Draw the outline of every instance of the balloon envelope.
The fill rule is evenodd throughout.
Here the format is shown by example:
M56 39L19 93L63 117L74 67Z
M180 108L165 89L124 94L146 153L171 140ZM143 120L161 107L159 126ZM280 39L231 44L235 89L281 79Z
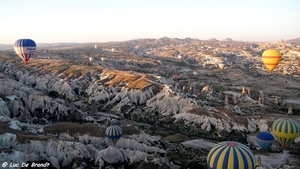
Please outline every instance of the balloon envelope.
M281 53L277 50L269 49L270 50L265 50L262 55L262 61L269 70L271 73L275 67L279 64L282 58L282 57Z
M225 64L223 63L219 63L218 65L221 70L223 70L225 66Z
M27 63L32 55L35 53L36 48L36 44L33 40L29 39L20 39L16 41L14 45L14 49L18 56L22 59L24 63Z
M252 151L246 146L243 144L236 142L230 141L226 141L217 144L212 147L207 157L207 165L208 169L242 169L240 168L247 169L254 169L255 165L255 158Z
M97 45L93 46L96 48L94 49L98 49L98 46Z
M182 60L183 59L183 55L181 54L179 54L178 57L178 59Z
M93 61L93 57L89 57L89 61L92 62Z
M287 118L280 118L276 120L275 120L272 125L272 132L276 137L279 143L281 144L282 148L286 148L287 145L292 142L295 138L299 136L300 130L299 126L297 122L291 119Z
M256 140L258 144L261 148L265 150L269 148L270 148L270 147L274 142L275 138L274 137L271 133L264 131L263 132L259 132L256 137Z
M121 138L123 132L122 131L121 127L114 125L112 125L108 127L105 132L106 137L114 144L112 145L115 145L117 141Z

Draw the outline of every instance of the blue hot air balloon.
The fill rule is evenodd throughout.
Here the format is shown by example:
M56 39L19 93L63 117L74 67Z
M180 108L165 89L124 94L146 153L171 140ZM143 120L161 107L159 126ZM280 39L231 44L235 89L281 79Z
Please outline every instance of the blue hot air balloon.
M273 135L269 132L263 131L264 132L259 132L256 137L256 140L258 144L263 150L267 150L274 142L275 139Z
M123 133L121 127L120 127L116 125L112 125L108 127L105 132L106 137L113 143L114 146L116 143L121 137Z
M207 165L208 169L254 169L255 165L255 158L252 151L246 146L245 145L238 142L229 141L225 141L217 144L212 147L207 157Z
M20 39L16 41L14 45L14 49L18 56L22 59L25 64L29 61L30 58L34 53L36 49L36 44L33 40L29 39Z
M276 120L275 120L272 125L272 132L276 137L280 144L281 144L282 148L286 148L287 145L292 142L295 138L299 136L300 132L300 128L297 122L291 119L287 118L280 118Z

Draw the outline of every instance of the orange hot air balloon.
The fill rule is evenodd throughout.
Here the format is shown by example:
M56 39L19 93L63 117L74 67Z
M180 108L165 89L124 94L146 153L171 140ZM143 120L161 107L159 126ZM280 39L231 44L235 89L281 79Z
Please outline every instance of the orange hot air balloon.
M262 55L262 60L266 67L269 69L270 73L272 73L273 69L279 64L282 58L282 54L277 50L269 49L270 50L265 50Z

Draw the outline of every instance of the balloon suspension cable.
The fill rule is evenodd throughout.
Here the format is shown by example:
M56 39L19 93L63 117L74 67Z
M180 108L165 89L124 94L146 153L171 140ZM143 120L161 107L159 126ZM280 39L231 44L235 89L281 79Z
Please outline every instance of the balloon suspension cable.
M116 144L117 143L109 139L108 140L110 144L108 145L111 145L115 147Z
M108 145L113 145L114 146L113 140L112 142L110 139L108 139L110 144Z

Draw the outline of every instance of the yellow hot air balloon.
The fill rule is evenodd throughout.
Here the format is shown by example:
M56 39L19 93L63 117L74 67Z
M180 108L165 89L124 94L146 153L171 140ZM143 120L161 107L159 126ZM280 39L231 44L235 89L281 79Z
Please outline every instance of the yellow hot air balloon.
M228 141L224 141L226 142L221 142L213 146L209 152L209 153L207 157L207 168L210 169L254 169L255 165L255 157L252 151L245 145L238 142Z
M271 74L273 70L278 64L279 64L282 58L282 54L277 50L271 49L267 50L265 50L262 55L262 61L269 70Z
M300 128L297 122L291 119L287 118L280 118L276 120L275 120L272 125L272 132L276 137L279 143L281 144L282 148L286 148L286 147L289 143L293 142L295 138L299 136L300 130Z

